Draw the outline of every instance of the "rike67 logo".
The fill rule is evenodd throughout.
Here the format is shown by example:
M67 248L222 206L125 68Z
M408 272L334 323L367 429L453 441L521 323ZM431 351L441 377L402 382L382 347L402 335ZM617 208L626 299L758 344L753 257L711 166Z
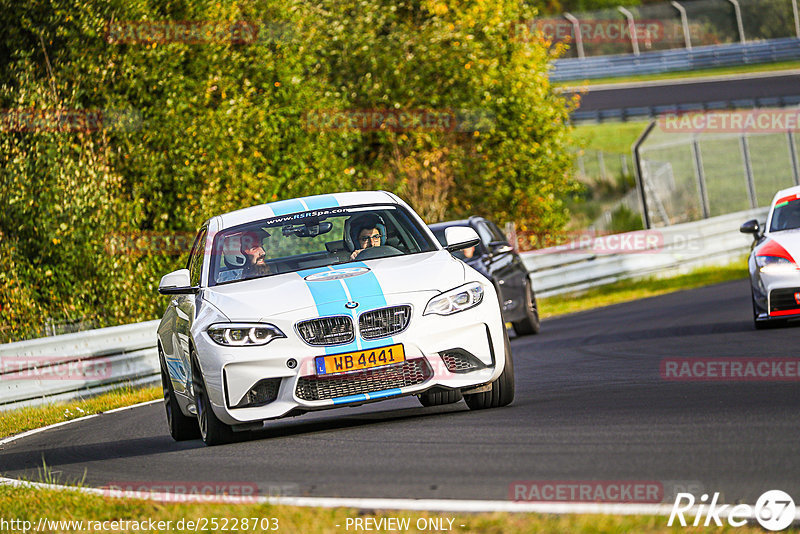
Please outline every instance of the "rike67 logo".
M712 522L716 526L722 527L725 519L731 527L740 527L745 525L749 519L754 519L765 529L772 531L777 531L785 529L791 525L796 516L796 507L794 501L787 493L780 490L770 490L760 495L754 507L747 504L728 505L718 503L720 493L715 493L709 502L709 494L703 494L697 503L694 496L690 493L677 493L667 525L671 527L676 519L681 526L687 527L687 520L684 515L694 515L692 526L711 526Z

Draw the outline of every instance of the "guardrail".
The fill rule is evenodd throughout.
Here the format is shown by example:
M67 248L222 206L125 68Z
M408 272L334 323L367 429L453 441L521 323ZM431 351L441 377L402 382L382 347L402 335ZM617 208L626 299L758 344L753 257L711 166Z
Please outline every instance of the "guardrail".
M717 67L775 62L800 58L800 38L783 38L763 41L695 47L691 49L677 49L649 52L633 55L598 56L582 58L567 58L556 60L549 79L556 82L646 74L658 74L677 71L687 71Z
M747 220L755 218L764 221L768 212L768 207L750 210L672 226L595 238L590 236L566 245L522 253L520 255L529 271L537 295L543 297L587 289L627 278L685 273L699 266L727 264L747 253L753 240L750 236L739 232L740 225Z
M0 411L9 409L94 395L126 384L135 385L151 384L159 381L159 367L156 346L156 331L158 320L93 330L0 345ZM596 250L598 243L607 248L610 242L604 237L520 254L530 272L538 296L545 296L594 287L626 278L685 271L701 265L726 263L748 252L752 238L737 231L743 221L754 218L765 219L767 207L659 229L621 234L612 237L615 243L634 242L652 245L616 253L601 253Z
M156 345L156 331L158 320L106 328L17 342L0 345L0 411L49 402L67 400L100 393L126 384L139 385L153 383L159 380L159 368Z

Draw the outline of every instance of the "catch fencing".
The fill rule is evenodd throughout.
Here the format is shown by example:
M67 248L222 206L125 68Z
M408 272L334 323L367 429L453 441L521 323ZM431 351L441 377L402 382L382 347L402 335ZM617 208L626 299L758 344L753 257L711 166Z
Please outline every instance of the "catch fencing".
M650 227L663 227L769 205L777 190L800 185L800 167L798 163L799 141L796 134L797 124L788 128L786 118L800 120L800 109L787 110L754 110L663 116L658 120L639 149L640 161L640 190L644 197L643 214ZM736 118L755 125L752 129L720 127ZM768 126L774 118L781 127L760 129L756 126L760 118L768 119L760 122ZM705 127L696 128L699 123Z

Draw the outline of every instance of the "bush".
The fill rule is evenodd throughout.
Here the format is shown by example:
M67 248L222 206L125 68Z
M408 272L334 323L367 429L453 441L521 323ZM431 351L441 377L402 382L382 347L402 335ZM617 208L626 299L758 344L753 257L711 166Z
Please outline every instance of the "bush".
M85 110L102 114L102 127L85 131L24 131L7 127L0 134L0 148L4 156L0 197L7 208L0 215L0 308L5 339L35 336L46 317L56 322L89 319L102 326L156 318L165 304L155 291L160 275L182 265L187 254L134 251L112 245L116 236L150 232L181 235L194 230L211 215L249 205L317 193L380 187L397 192L431 221L480 214L499 220L515 220L522 229L556 231L568 220L563 201L574 190L570 176L568 103L554 93L546 75L551 54L544 42L512 39L512 23L532 17L534 11L511 0L459 3L375 0L320 0L312 3L260 1L238 4L206 4L194 0L129 2L38 0L25 4L3 0L0 19L7 30L0 40L0 108L8 110ZM120 43L107 41L108 23L128 21L248 21L260 29L256 42L168 43ZM445 130L321 130L310 126L308 114L321 110L444 110L477 121Z

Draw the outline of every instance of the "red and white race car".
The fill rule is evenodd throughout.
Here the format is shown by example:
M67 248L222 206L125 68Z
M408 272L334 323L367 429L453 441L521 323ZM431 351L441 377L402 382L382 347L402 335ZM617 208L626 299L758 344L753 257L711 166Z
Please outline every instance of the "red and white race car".
M796 261L800 256L800 185L778 192L773 199L763 232L757 220L748 221L741 226L740 232L753 234L756 241L748 260L752 295L754 323L757 330L771 324L784 323L789 319L800 318L800 269Z

